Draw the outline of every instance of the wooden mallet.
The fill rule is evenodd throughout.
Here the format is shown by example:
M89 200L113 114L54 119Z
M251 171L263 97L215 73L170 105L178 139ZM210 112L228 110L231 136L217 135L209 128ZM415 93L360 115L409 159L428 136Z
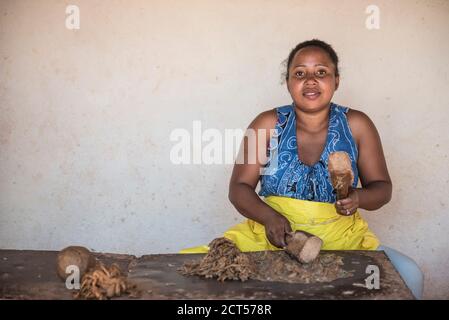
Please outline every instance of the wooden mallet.
M334 152L329 155L328 162L328 170L330 175L331 181L333 187L336 191L336 195L337 201L348 197L349 190L351 186L354 179L354 176L351 165L351 161L348 154L342 150L338 152Z

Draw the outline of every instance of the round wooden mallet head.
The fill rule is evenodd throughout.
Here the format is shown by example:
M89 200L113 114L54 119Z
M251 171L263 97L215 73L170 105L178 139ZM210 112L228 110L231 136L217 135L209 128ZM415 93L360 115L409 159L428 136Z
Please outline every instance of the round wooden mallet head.
M69 246L60 251L57 257L57 274L62 280L66 280L67 276L71 275L71 272L66 273L68 266L74 265L78 267L80 274L80 278L91 268L95 266L96 262L95 258L87 248L79 246Z

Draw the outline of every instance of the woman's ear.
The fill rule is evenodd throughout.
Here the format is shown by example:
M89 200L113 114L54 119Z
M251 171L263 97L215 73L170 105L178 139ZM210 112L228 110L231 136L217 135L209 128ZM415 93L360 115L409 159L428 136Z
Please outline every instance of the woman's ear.
M336 76L335 79L335 90L336 92L339 86L339 76Z

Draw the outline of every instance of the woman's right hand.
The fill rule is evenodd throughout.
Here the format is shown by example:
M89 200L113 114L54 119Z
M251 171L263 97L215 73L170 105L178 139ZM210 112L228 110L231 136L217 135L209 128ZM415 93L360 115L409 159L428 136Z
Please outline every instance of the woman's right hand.
M280 214L275 212L272 217L265 222L265 229L267 237L271 244L279 248L286 248L286 235L292 232L290 223L287 218Z

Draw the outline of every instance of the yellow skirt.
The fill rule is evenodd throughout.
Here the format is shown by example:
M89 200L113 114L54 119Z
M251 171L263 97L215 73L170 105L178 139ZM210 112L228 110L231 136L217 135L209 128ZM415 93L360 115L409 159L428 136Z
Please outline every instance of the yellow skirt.
M276 211L286 217L289 221L293 231L302 230L317 236L323 240L323 250L376 250L380 244L378 239L373 232L369 230L367 222L361 217L358 211L353 215L348 217L339 215L336 211L334 204L301 200L285 197L273 196L265 197L265 202ZM249 219L232 227L224 233L224 237L234 242L239 249L244 252L254 251L275 250L280 250L269 242L266 236L264 226L252 220ZM209 249L207 245L190 248L181 250L180 253L206 253Z

